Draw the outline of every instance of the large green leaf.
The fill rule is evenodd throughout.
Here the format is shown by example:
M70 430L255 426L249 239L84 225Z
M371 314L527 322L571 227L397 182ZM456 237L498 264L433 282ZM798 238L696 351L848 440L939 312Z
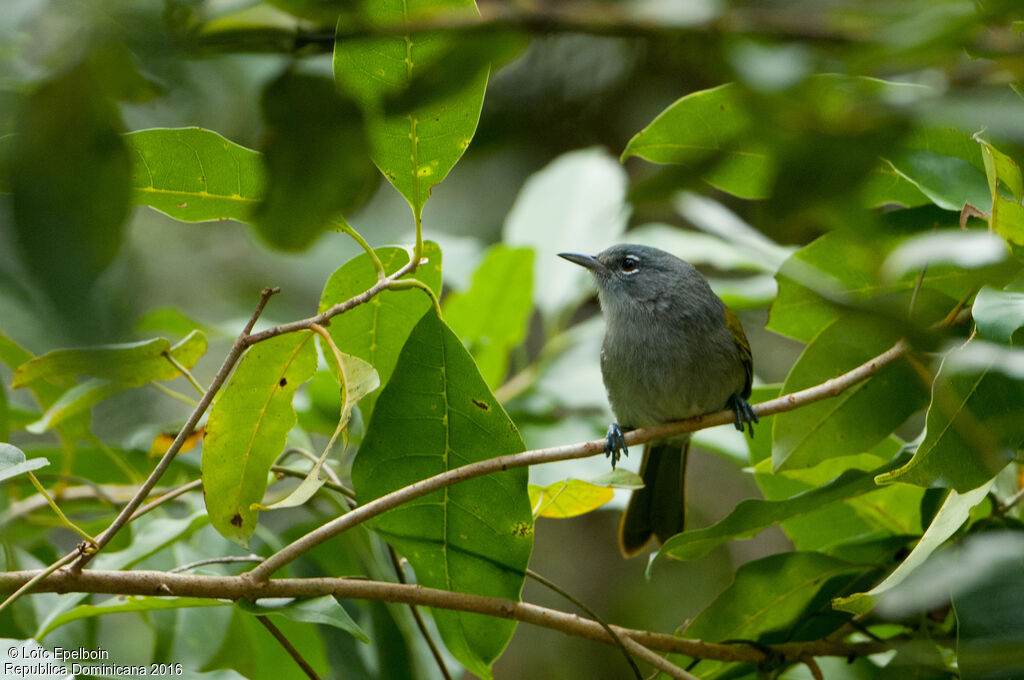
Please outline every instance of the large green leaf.
M173 346L168 339L160 338L139 342L80 349L55 350L26 362L15 371L13 386L19 388L31 385L41 380L59 381L66 380L82 375L88 375L118 383L124 387L137 387L152 381L173 380L181 375L179 371L164 355L168 354L187 368L191 368L206 351L207 343L205 336L199 331L194 331Z
M991 479L1010 462L1024 439L1024 383L998 370L999 355L994 353L978 362L978 353L985 348L971 342L949 352L944 359L932 387L932 398L927 412L925 436L910 462L895 471L879 476L879 483L901 482L925 486L950 487L962 493L978 487Z
M207 423L202 458L202 480L207 509L213 526L225 537L246 545L256 527L258 512L254 506L261 501L267 485L269 470L275 458L283 451L287 434L296 423L296 415L292 403L296 388L311 378L316 368L316 354L311 332L299 332L275 337L250 347L243 356L233 375L214 404Z
M421 71L451 52L457 37L437 31L363 39L340 39L335 43L334 68L336 81L360 102L367 117L366 128L374 161L385 176L407 199L418 219L434 185L442 181L467 148L475 132L481 109L488 76L486 69L480 71L446 96L433 98L401 113L384 114L385 100L405 90ZM414 17L440 11L460 17L465 15L476 16L475 0L363 0L359 17L369 25L400 26Z
M885 367L871 378L850 387L840 394L775 416L772 431L772 449L773 469L810 467L827 458L849 455L866 451L890 434L915 412L927 405L927 390L908 363L901 359ZM871 322L859 315L845 315L824 328L807 346L787 377L782 392L791 393L810 387L842 374L866 362L893 346L899 339L899 331Z
M369 362L377 371L381 385L386 385L397 361L399 353L412 329L431 303L422 290L403 290L399 291L384 291L369 301L346 312L329 326L328 330L340 350ZM319 306L320 312L361 293L376 283L377 277L368 255L362 254L350 260L332 274L325 285ZM435 243L426 242L423 255L425 259L410 278L415 278L426 284L439 296L441 289L441 251ZM409 254L404 248L386 247L375 250L389 275L402 267L409 261ZM360 409L365 419L369 419L380 392L371 392L360 401Z
M842 314L841 305L863 305L874 299L900 291L909 292L916 287L919 271L910 271L895 279L887 277L882 270L886 254L902 242L903 236L884 237L878 233L869 238L847 232L836 231L823 235L795 253L783 264L776 275L780 290L771 309L768 329L806 343ZM1017 267L1011 260L1000 264L971 268L942 264L929 265L921 281L922 290L943 294L956 301L982 284L1003 284L1014 275ZM956 227L956 215L932 208L917 208L888 216L890 231L917 231L938 226Z
M887 463L880 468L872 471L848 470L821 486L798 494L786 500L770 500L750 499L742 501L727 517L707 528L683 532L667 540L655 557L665 556L681 560L691 560L704 556L716 547L729 540L750 538L771 526L799 516L815 512L834 503L870 492L876 489L874 477L900 463L901 458L891 463Z
M390 382L385 388L353 466L352 477L360 502L365 502L428 477L487 458L522 451L524 446L517 430L486 385L460 340L433 313L427 312L408 338ZM532 545L533 527L525 469L520 468L465 481L416 499L373 519L369 525L409 559L421 585L455 591L519 599ZM510 639L516 623L460 612L434 610L434 616L447 647L470 671L483 678L491 677L490 667Z
M532 308L533 250L524 248L513 249L499 244L491 248L478 267L469 290L449 295L444 304L444 316L447 323L469 348L481 373L492 389L498 386L505 377L508 369L510 351L524 340Z
M125 135L125 140L133 155L134 163L131 186L132 199L135 204L149 206L181 221L192 222L225 219L248 221L251 211L262 196L264 183L264 171L259 153L234 143L215 132L195 127L183 128L157 128L138 131Z
M325 230L340 213L348 212L369 196L378 176L369 159L362 118L355 104L341 96L332 80L325 77L299 74L288 71L267 85L261 100L264 117L268 126L265 154L267 169L267 185L264 200L253 210L253 221L262 237L274 247L286 250L304 250Z
M753 120L740 87L733 83L695 92L676 101L630 140L622 154L622 160L636 155L652 162L682 165L695 170L712 186L744 198L762 198L767 196L774 178L775 164L768 149L749 138Z
M687 637L713 642L738 639L756 640L766 634L787 629L801 619L824 585L837 577L853 578L864 571L864 567L815 552L791 552L777 554L744 564L736 572L734 582L682 632ZM715 677L715 672L723 668L720 662L702 661L692 670L703 678Z
M915 548L899 566L884 580L869 591L839 598L834 602L834 606L838 609L859 615L865 614L873 608L877 597L890 590L902 582L967 521L971 509L985 498L991 485L986 484L965 494L950 493Z

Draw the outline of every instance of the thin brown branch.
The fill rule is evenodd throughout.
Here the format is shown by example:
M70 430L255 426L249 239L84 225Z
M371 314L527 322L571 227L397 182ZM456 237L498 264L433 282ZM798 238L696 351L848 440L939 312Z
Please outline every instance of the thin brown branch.
M414 620L434 659L443 677L447 680L451 680L451 676L440 652L430 634L416 606L410 603L409 608L412 614ZM388 553L399 583L406 584L407 582L401 563L396 553L389 544L387 547Z
M279 288L266 288L261 291L261 298L244 329L235 341L211 384L173 442L134 497L128 502L108 528L96 538L97 552L105 546L131 518L163 475L186 440L210 405L216 393L227 379L234 366L247 346L246 340L270 298L280 290ZM95 552L81 554L72 567L73 571L81 570L92 558Z
M307 676L312 680L320 680L319 676L301 654L290 642L278 628L265 616L256 616L257 620L267 629L295 661Z
M167 573L182 573L201 566L205 566L215 564L231 564L261 562L263 557L253 554L246 556L225 556L202 559L173 568Z
M252 345L279 335L310 329L313 324L324 326L329 324L330 319L368 301L381 292L389 288L394 281L415 270L419 263L413 258L407 263L394 273L378 281L365 291L343 302L334 305L323 312L314 316L285 324L248 336L245 341L246 345Z
M625 648L632 654L645 661L652 666L660 671L680 680L700 680L700 679L637 642L629 636L622 636L621 641Z
M286 546L245 575L256 582L266 581L277 570L324 541L386 511L432 492L472 478L510 469L544 463L588 457L605 453L605 440L600 439L591 441L501 456L462 466L420 481L380 497L319 527ZM754 411L762 417L790 410L837 395L854 385L867 379L889 364L903 357L910 347L901 339L890 349L846 373L815 386L754 405ZM630 446L734 422L735 416L731 409L671 423L633 430L625 435L626 444Z
M300 578L278 579L257 583L243 576L221 576L182 574L143 570L123 571L86 570L76 574L68 570L59 570L34 585L33 592L80 592L104 594L145 595L257 600L263 598L305 598L329 595L344 599L359 599L392 602L463 611L514 620L613 645L613 639L598 622L572 614L509 599L455 592L413 585L344 578ZM765 651L746 646L710 643L666 634L628 628L611 626L621 638L628 637L650 650L688 655L694 658L758 664L766 659ZM804 655L819 656L858 657L880 653L889 649L886 644L875 642L848 643L829 640L787 643L767 647L775 655L796 662ZM0 572L0 593L15 589L38 575L39 571Z
M139 509L128 519L132 521L165 503L175 499L193 490L202 488L202 479L197 479L180 486L165 493Z

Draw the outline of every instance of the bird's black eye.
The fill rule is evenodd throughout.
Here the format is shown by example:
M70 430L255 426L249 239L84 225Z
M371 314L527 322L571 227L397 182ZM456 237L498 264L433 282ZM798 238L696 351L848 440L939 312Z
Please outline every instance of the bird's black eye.
M621 269L624 273L631 273L637 271L639 268L639 258L629 255L622 260Z

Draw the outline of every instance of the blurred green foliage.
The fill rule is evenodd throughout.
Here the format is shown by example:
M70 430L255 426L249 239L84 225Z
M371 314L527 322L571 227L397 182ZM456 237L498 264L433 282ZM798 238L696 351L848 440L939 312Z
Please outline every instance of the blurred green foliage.
M609 418L597 363L602 329L586 277L553 256L628 241L662 247L696 264L743 320L755 352L755 403L831 379L906 338L911 354L843 395L763 419L753 442L721 429L698 433L689 490L693 529L669 541L649 570L615 553L612 523L626 491L595 512L532 522L523 471L453 486L319 545L279 575L396 578L387 543L409 561L402 575L425 585L516 598L528 566L555 580L613 623L751 645L864 636L901 642L894 657L818 660L829 678L1020 677L1021 445L1024 440L1022 250L1024 243L1024 65L1019 0L602 2L520 5L506 2L361 0L8 0L0 26L0 290L0 513L3 569L41 568L75 544L24 474L30 467L83 529L98 535L151 469L155 433L176 432L193 407L190 382L208 384L262 287L281 284L261 327L298 319L342 303L417 258L406 283L330 320L326 338L287 334L249 348L209 413L205 447L175 456L160 490L202 478L205 487L130 524L92 563L97 569L168 568L239 552L231 538L265 556L348 509L344 485L362 502L471 460L600 437ZM406 606L331 600L198 608L191 600L39 594L0 612L0 638L110 649L119 662L181 662L188 677L301 677L301 671L252 615L269 615L323 678L441 678L441 672ZM619 651L505 621L435 610L426 624L448 668L487 677L624 677ZM334 349L370 363L380 378L331 448L342 405ZM607 472L601 457L531 468L533 487L557 495ZM701 678L808 677L806 669L770 659L764 668L700 660L691 670ZM256 514L297 488L270 468L275 462L319 489L302 506ZM527 584L525 599L564 610L566 603Z

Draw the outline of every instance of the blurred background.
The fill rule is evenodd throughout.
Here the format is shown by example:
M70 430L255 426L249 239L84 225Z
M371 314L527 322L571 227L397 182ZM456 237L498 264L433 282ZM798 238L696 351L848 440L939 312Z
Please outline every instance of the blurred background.
M924 128L986 133L1010 156L1024 158L1024 58L1018 2L945 0L776 2L639 0L579 2L520 2L480 2L480 11L510 43L492 69L476 134L464 156L432 194L423 212L423 234L443 248L445 293L466 290L488 248L496 243L533 248L533 309L524 341L514 350L499 394L531 449L601 437L610 419L597 362L603 327L588 279L554 254L564 251L596 252L615 242L630 241L661 247L697 264L740 317L751 340L758 385L782 382L802 345L765 330L778 264L797 248L828 231L869 232L879 228L886 200L870 200L880 157L895 157L906 139ZM202 126L250 149L264 149L269 134L260 103L266 85L288 68L331 78L334 16L352 11L355 4L337 0L5 0L0 19L0 161L5 162L5 191L27 176L44 178L75 160L72 147L42 142L33 164L7 164L19 128L48 129L52 139L87 108L95 127L122 132L158 127ZM231 220L185 224L149 208L135 207L100 237L99 265L81 265L95 245L78 240L72 228L25 234L10 194L0 195L0 331L37 355L57 347L141 339L165 331L154 312L170 307L207 328L212 344L195 373L206 384L265 286L282 287L260 324L268 325L312 315L329 274L361 250L347 235L328 231L299 253L272 248L248 225ZM715 599L740 563L788 548L788 539L777 528L749 541L733 542L692 563L661 563L645 581L646 559L622 560L614 541L623 492L617 498L600 511L565 520L538 519L532 567L617 624L670 632ZM620 156L633 136L682 95L734 81L757 106L753 129L779 160L769 199L755 202L717 189L694 172ZM701 433L690 462L690 528L720 520L741 499L759 495L741 435L722 427ZM496 677L625 677L625 663L614 649L522 625L495 669ZM154 429L185 420L190 408L182 403L126 393L95 408L94 433L145 460L137 445ZM414 219L404 198L381 177L345 217L374 246L412 243ZM814 74L868 76L921 87L889 99L819 87ZM597 477L608 469L604 458L532 468L533 484ZM298 530L316 516L307 508L264 518L273 531ZM524 599L566 610L560 598L528 580ZM103 637L128 628L118 615L89 634ZM385 662L367 657L363 669L341 677L364 677ZM85 634L72 623L55 634L54 641ZM437 669L422 661L410 677L432 677ZM216 552L219 539L208 527L200 540ZM49 196L57 204L78 200L70 190ZM307 411L316 410L315 396L299 396ZM956 224L956 212L943 212L943 224ZM72 282L75 296L53 295ZM423 659L413 634L410 655ZM3 384L10 385L10 370L0 367Z

